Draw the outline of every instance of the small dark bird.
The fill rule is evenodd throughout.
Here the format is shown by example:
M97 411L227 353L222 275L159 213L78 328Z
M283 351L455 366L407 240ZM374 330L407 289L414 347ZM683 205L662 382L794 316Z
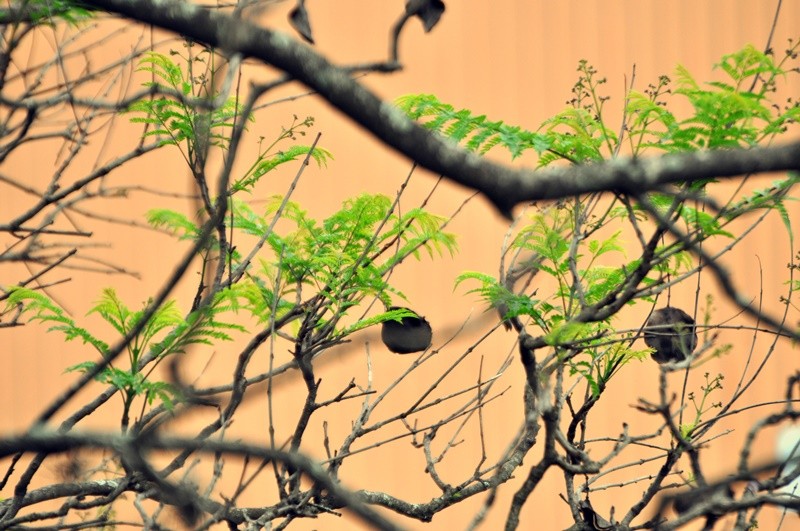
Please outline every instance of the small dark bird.
M431 345L432 337L432 328L425 318L406 308L391 306L387 311L400 310L407 310L416 316L404 316L397 320L388 320L382 323L381 338L383 342L390 351L399 354L408 354L423 351Z
M650 355L657 363L664 363L684 360L696 349L698 339L695 327L695 321L686 312L674 307L667 306L652 312L644 330L644 337L646 345L656 350Z

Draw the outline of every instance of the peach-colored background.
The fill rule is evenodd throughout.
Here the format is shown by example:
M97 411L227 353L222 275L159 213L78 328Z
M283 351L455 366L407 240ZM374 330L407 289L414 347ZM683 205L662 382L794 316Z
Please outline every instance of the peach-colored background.
M531 129L564 107L577 76L576 64L586 58L608 81L603 91L612 98L606 112L618 118L625 84L635 66L635 87L640 90L681 63L700 80L712 78L711 64L749 42L762 49L770 32L776 1L537 1L450 2L439 25L427 36L416 21L407 27L400 43L404 71L390 76L370 75L363 81L388 100L413 92L432 92L448 103ZM394 412L407 405L445 366L494 323L475 296L452 286L456 275L468 269L495 274L506 223L480 198L469 202L449 228L459 236L460 251L455 257L407 262L392 278L416 310L426 315L435 327L434 346L441 346L469 316L469 326L412 385L406 382L387 409ZM320 144L336 157L326 169L308 168L294 197L319 219L336 209L343 199L362 191L394 194L410 168L410 162L389 151L314 96L265 108L245 140L240 165L244 168L260 134L269 139L296 114L315 116L314 132L322 132ZM34 323L23 330L0 330L4 370L0 375L0 434L22 431L74 376L62 374L65 366L87 359L85 347L46 333ZM111 242L107 257L139 276L71 273L72 281L52 291L79 320L107 285L135 308L164 281L185 246L164 235L85 220L99 242ZM389 32L402 2L308 1L317 48L338 63L356 63L385 57ZM404 439L354 457L342 470L346 486L383 490L419 503L439 494L424 473L424 457ZM776 218L725 263L749 296L759 296L776 312L790 250ZM595 412L589 436L617 435L626 421L642 433L655 422L632 408L639 397L655 400L658 369L651 363L633 363L625 367ZM388 356L373 331L365 331L319 367L323 396L333 396L353 377L365 385L367 345L373 362L373 387L381 391L412 361L406 357ZM495 389L507 391L486 409L487 453L495 457L506 448L519 425L522 375L515 363ZM170 187L177 192L189 191L191 180L176 151L167 149L114 172L108 182ZM552 469L522 512L522 529L559 529L569 525L567 506L557 498L564 480ZM797 352L784 342L740 407L782 397L786 375L798 369ZM715 432L735 430L703 450L709 473L729 471L748 428L764 409L744 413ZM499 331L477 348L472 363L458 370L442 388L456 389L476 380L480 355L486 376L513 350L513 336ZM728 397L742 371L751 336L744 332L721 333L719 343L733 342L733 353L694 372L688 386L698 392L704 370L727 375L722 396ZM236 348L219 344L207 366L211 350L194 350L183 370L200 385L225 381ZM266 398L255 393L228 435L254 442L266 442ZM446 480L456 483L477 464L475 422L460 436L468 442L453 449L441 468ZM149 207L181 207L185 204L135 192L127 199L113 199L96 210L140 221ZM290 432L300 382L284 378L275 390L277 441L282 442ZM2 169L10 174L46 178L52 171L56 153L18 154ZM636 484L599 492L591 498L596 508L607 515L612 504L621 515L644 487ZM785 1L772 45L780 55L789 37L799 37L800 0ZM513 491L540 454L535 448L513 481L501 489L484 529L496 529L503 520ZM464 529L483 501L481 496L438 514L428 527ZM449 215L465 200L470 191L445 183L435 192L429 209ZM333 447L346 434L360 402L354 400L326 415ZM434 178L418 170L403 200L403 209L415 207L434 185ZM716 294L714 320L719 323L735 315L710 278L702 277L699 289L701 304L706 294ZM265 196L285 191L297 168L288 165L259 189ZM299 525L303 529L360 528L357 524L332 517ZM691 308L698 285L694 281L673 290L673 303ZM262 15L263 22L287 30L288 2ZM621 482L656 471L646 464L603 479L601 483ZM322 458L320 419L311 426L306 452ZM120 120L109 140L130 146L136 131ZM23 209L19 198L0 189L1 216ZM87 421L85 427L112 427L118 400L106 406L105 416ZM175 292L182 309L190 306L194 273ZM771 431L757 447L756 460L771 457ZM0 283L14 283L21 271L6 267L0 270ZM111 58L127 51L121 39L103 49ZM200 414L177 424L181 432L191 433L192 423L209 418ZM242 501L252 505L270 502L251 490ZM787 95L800 95L797 76L788 78ZM765 510L762 528L769 529L777 511ZM637 316L627 312L620 326L638 326ZM274 98L303 92L295 86L278 90ZM427 525L397 518L397 522L414 530ZM41 472L48 482L57 477L54 467ZM103 327L97 317L88 317L86 327ZM256 69L254 79L269 80L267 71ZM92 144L102 162L111 156ZM239 476L233 459L228 473ZM620 463L640 455L630 451ZM257 363L266 368L266 351ZM453 434L449 432L436 439L442 443ZM800 209L791 205L796 221ZM10 496L10 486L0 496Z

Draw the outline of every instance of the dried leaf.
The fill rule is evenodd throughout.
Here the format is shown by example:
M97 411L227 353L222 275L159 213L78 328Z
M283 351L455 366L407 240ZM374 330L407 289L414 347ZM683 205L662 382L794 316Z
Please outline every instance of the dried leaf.
M305 0L298 0L297 4L293 10L289 13L289 21L292 27L309 43L314 44L314 40L312 36L311 28L308 14L305 5Z
M438 22L445 9L444 3L440 0L407 0L406 5L406 11L408 15L416 15L423 23L425 32L429 32Z

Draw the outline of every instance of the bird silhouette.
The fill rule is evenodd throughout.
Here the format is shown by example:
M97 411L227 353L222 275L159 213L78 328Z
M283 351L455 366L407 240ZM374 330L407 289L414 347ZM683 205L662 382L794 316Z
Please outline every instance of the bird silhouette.
M392 319L382 322L381 338L383 342L390 351L399 354L408 354L423 351L431 345L432 337L432 330L430 325L424 317L407 308L392 306L386 311L405 310L415 315L413 316L403 316L398 320Z
M695 349L698 341L694 319L682 310L671 306L666 307L653 311L646 324L644 331L644 338L647 345L655 350L650 356L658 363L681 361L687 358Z

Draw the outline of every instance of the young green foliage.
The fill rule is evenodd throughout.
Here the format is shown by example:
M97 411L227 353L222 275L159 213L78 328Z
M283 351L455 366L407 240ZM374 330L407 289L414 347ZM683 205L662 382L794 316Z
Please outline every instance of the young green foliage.
M724 56L717 67L726 80L701 84L683 67L677 69L675 84L665 75L642 93L631 91L627 94L622 137L617 119L609 119L603 109L608 98L600 93L605 81L586 60L578 64L579 79L566 109L543 122L536 131L528 131L463 109L459 110L429 94L404 96L397 103L411 117L431 129L482 154L497 145L508 148L514 158L532 148L539 156L539 167L559 161L582 164L618 156L625 140L632 155L640 156L648 150L683 151L750 146L771 139L800 117L800 105L791 99L783 108L770 99L778 80L796 69L788 67L800 44L793 44L780 62L750 46ZM642 357L644 352L630 350L630 341L613 340L614 329L608 318L592 324L572 320L583 309L615 297L633 274L643 266L640 259L626 261L622 230L608 230L628 220L634 228L649 217L636 202L615 197L602 215L593 214L599 204L594 196L563 200L553 207L540 209L521 224L507 252L536 263L534 274L545 275L556 283L551 292L536 289L533 293L515 293L494 276L471 271L458 276L457 285L470 280L479 286L469 290L504 312L503 318L528 317L541 329L545 342L559 349L568 349L574 353L563 358L574 371L584 376L595 394L627 358ZM792 243L793 235L789 214L783 203L799 178L793 173L769 188L733 198L717 212L702 204L692 204L674 192L704 193L713 181L696 182L666 192L648 194L648 200L662 216L681 226L690 245L720 237L736 242L735 233L727 227L732 220L759 209L775 210L780 216ZM664 240L649 261L650 271L638 282L650 287L668 278L692 271L696 267L684 241ZM674 97L690 102L691 113L684 117L671 110Z
M515 159L530 148L540 154L551 146L551 140L547 135L524 130L520 127L506 124L502 121L491 121L484 115L475 115L467 109L455 109L452 105L442 102L433 94L413 94L399 97L395 103L413 119L421 122L426 128L439 132L444 136L458 142L465 140L465 148L484 154L497 145L505 147Z
M241 325L216 320L214 316L232 309L231 304L223 297L218 297L211 304L191 313L184 319L173 301L169 301L157 309L139 333L135 335L127 346L128 362L124 368L111 364L96 377L98 381L114 386L125 396L123 416L127 417L132 399L143 395L148 405L157 399L170 408L179 397L176 390L170 383L148 379L148 375L159 361L171 355L183 353L188 346L195 344L210 345L217 341L232 340L229 331L246 331ZM62 332L68 342L79 337L85 344L91 344L102 356L106 356L110 346L96 334L80 326L47 296L27 288L12 288L7 301L7 309L22 304L24 314L32 313L31 320L55 324L47 330ZM87 316L97 314L116 331L118 341L129 334L140 322L143 316L143 310L133 311L120 299L112 288L105 288L98 302L88 311ZM97 363L93 361L86 361L66 368L66 370L84 372L92 369ZM155 358L155 363L144 374L141 360L146 353Z
M354 198L345 200L341 209L320 222L314 219L296 203L275 195L269 202L263 215L256 214L246 203L234 201L234 227L251 236L264 237L272 252L272 258L262 260L261 271L251 271L249 277L252 283L243 291L251 312L264 321L274 308L292 308L291 300L307 288L325 298L332 314L342 314L368 296L378 296L387 306L391 304L389 293L395 291L383 277L404 258L410 255L420 259L419 250L424 249L430 256L456 252L455 236L440 230L444 219L420 209L414 209L401 216L392 213L392 201L387 196L363 194ZM294 227L270 230L277 215ZM280 284L278 299L271 287Z
M204 86L204 78L197 79L193 77L192 67L193 61L200 62L205 53L187 62L189 68L183 68L169 56L155 52L148 52L140 61L137 71L150 73L153 79L143 84L157 90L162 87L177 93L183 97L179 99L169 96L154 96L148 99L137 100L128 107L128 112L140 114L131 118L131 122L145 124L151 128L144 133L145 137L156 136L165 145L185 145L188 153L205 151L210 146L226 149L230 140L229 133L237 116L241 115L242 109L235 99L229 98L220 105L207 110L197 105L203 98L209 106L215 100L211 97L204 98L199 92Z
M22 19L29 19L32 24L39 25L54 25L61 20L72 26L76 26L94 16L94 12L79 1L69 0L24 0L26 1L16 3L15 7L22 9L26 15ZM9 2L5 5L14 5Z
M259 152L255 160L242 176L238 178L231 184L229 193L232 195L240 191L252 192L253 187L267 174L283 164L294 161L309 154L319 167L325 167L334 156L326 149L317 146L313 147L307 145L293 144L282 150L275 151L276 147L288 140L295 141L298 136L305 136L306 130L312 126L314 122L313 117L306 117L302 122L295 115L293 121L288 128L282 128L281 132L275 140L265 146L263 136L259 141Z
M676 88L667 92L668 78L663 78L659 86L644 94L632 90L628 95L628 110L632 118L629 125L630 136L639 140L636 149L651 147L670 152L750 146L767 141L786 130L786 126L800 119L800 108L795 101L783 107L770 99L778 79L790 74L784 65L796 52L800 43L796 43L787 51L783 60L776 64L772 55L758 50L750 44L737 52L724 56L716 66L724 74L725 80L700 84L682 65L676 68ZM665 97L669 92L689 102L693 110L692 114L682 119L671 112L664 106Z

